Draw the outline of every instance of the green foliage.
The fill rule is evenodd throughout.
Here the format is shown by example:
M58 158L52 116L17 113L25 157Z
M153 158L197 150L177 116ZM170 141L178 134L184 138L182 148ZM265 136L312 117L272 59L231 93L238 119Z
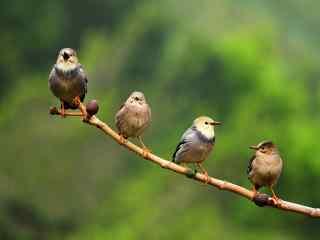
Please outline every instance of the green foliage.
M250 187L246 174L246 168L252 152L247 147L264 139L272 139L278 144L285 164L283 174L276 189L282 198L315 206L320 206L317 184L320 173L319 153L317 149L319 130L319 115L318 48L314 43L320 33L316 27L319 19L310 0L302 9L300 1L281 1L216 1L132 1L114 1L81 3L74 1L35 1L25 6L17 2L11 6L3 2L0 9L4 27L0 43L4 47L0 64L0 126L1 130L0 207L0 239L65 239L69 240L102 239L183 239L208 238L231 239L235 236L242 239L281 239L305 239L305 233L312 239L317 238L317 220L271 209L261 209L236 196L213 189L160 169L123 149L94 129L87 128L77 119L61 119L47 115L49 106L59 104L47 88L47 77L59 48L66 46L78 49L80 59L89 75L89 92L86 100L96 98L100 104L99 117L112 125L115 113L132 90L143 90L152 108L153 121L144 138L148 146L157 154L169 159L182 133L198 115L208 115L224 123L216 129L217 140L214 152L204 165L211 175ZM297 24L297 14L301 25Z

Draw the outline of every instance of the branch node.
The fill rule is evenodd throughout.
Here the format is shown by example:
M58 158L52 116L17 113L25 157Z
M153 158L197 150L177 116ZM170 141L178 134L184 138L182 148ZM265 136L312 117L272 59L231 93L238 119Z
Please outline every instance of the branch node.
M219 185L219 189L221 190L225 189L226 185L226 182L224 181L223 180L222 184Z
M51 106L49 110L49 113L52 115L60 115L60 113L58 109L56 107L52 106Z
M87 112L89 116L88 118L89 118L94 115L97 114L98 110L99 112L99 106L97 101L95 100L91 100L88 104L87 102L86 108L85 106Z
M197 171L195 170L193 170L189 168L187 168L187 172L185 173L186 177L191 178L195 178L195 177L197 173Z
M88 123L91 117L90 115L85 116L87 117L83 117L82 121L85 123Z
M119 133L119 137L120 138L116 139L119 144L124 146L125 145L126 145L128 141L125 137L120 134Z
M253 198L252 200L257 206L262 207L266 206L267 205L272 205L273 203L274 202L270 201L270 196L266 194L262 193L257 193Z
M160 164L161 168L163 168L167 169L169 165L169 163L167 162L161 162Z
M149 152L147 150L143 150L142 153L143 158L147 160L150 160Z

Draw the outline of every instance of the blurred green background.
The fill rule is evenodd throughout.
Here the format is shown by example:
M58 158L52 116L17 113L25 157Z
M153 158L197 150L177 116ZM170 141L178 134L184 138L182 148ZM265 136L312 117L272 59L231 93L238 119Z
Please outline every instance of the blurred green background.
M49 106L60 104L48 89L47 78L59 50L64 47L75 48L89 76L89 90L86 100L97 99L100 104L99 117L114 126L114 113L133 90L143 90L152 109L154 121L144 136L146 144L157 154L169 160L181 135L198 115L208 115L224 123L216 129L217 138L215 150L204 165L212 175L250 188L246 173L248 161L252 153L247 147L264 139L271 139L278 145L284 160L284 171L276 190L282 198L320 208L319 184L320 180L319 121L320 93L319 78L320 2L308 0L221 1L203 0L126 0L90 1L36 0L24 1L12 0L0 2L1 29L0 86L0 240L31 240L170 239L282 239L318 239L319 220L300 215L267 208L258 208L252 203L235 195L202 185L179 175L163 170L127 151L95 129L84 125L77 119L53 117L48 114Z

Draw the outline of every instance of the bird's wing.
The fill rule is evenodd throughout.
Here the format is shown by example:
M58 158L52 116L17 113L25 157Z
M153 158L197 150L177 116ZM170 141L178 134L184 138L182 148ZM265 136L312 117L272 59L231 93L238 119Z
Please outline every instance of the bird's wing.
M88 83L88 79L86 74L82 65L80 65L79 70L80 74L82 75L86 83Z
M250 173L252 169L252 164L256 156L254 155L250 158L249 163L249 164L247 168L247 174L251 174Z
M188 128L185 132L181 138L179 143L176 148L174 154L173 152L172 161L175 162L176 162L177 158L176 160L178 154L181 154L187 151L188 148L186 146L190 143L192 142L192 138L193 138L195 133L194 132L191 128Z
M148 104L146 102L146 110L147 114L142 114L144 125L143 123L142 129L144 129L150 125L151 121L151 110Z
M49 83L49 88L52 83L53 85L53 83L57 77L55 69L55 67L53 67L49 75L49 79L48 77Z
M125 117L128 113L129 112L127 107L126 107L125 103L121 105L120 108L115 117L115 122L117 127L120 132L121 132L122 127Z
M149 105L147 104L148 117L150 122L151 122L151 118L152 114L151 113L151 109Z
M173 152L172 161L175 162L176 161L176 157L177 153L183 146L183 144L187 143L184 141L180 141L176 148L174 154Z
M85 93L81 96L80 97L81 103L84 99L86 94L87 94L87 90L88 80L87 76L84 70L82 65L81 64L79 68L79 72L81 76L81 77L84 81Z

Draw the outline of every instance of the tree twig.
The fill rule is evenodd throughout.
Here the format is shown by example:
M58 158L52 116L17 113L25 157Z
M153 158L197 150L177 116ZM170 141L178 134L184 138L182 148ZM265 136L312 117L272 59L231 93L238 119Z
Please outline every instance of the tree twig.
M190 169L176 164L170 161L164 159L152 153L146 153L143 149L129 141L123 142L119 134L116 132L105 123L97 118L94 114L98 111L98 104L93 100L86 106L88 114L89 112L87 119L83 119L83 122L96 127L112 138L121 145L145 159L154 163L165 169L167 169L186 176L195 180L215 187L221 190L229 191L248 199L259 206L268 206L287 211L294 212L314 217L320 217L320 208L314 208L291 202L280 199L276 205L269 195L260 193L256 195L251 191L243 187L230 182L211 177L208 180L205 175L199 173L195 173ZM55 108L50 108L50 114L55 115L60 115L60 111ZM83 116L79 113L74 113L71 112L64 115L66 116Z

